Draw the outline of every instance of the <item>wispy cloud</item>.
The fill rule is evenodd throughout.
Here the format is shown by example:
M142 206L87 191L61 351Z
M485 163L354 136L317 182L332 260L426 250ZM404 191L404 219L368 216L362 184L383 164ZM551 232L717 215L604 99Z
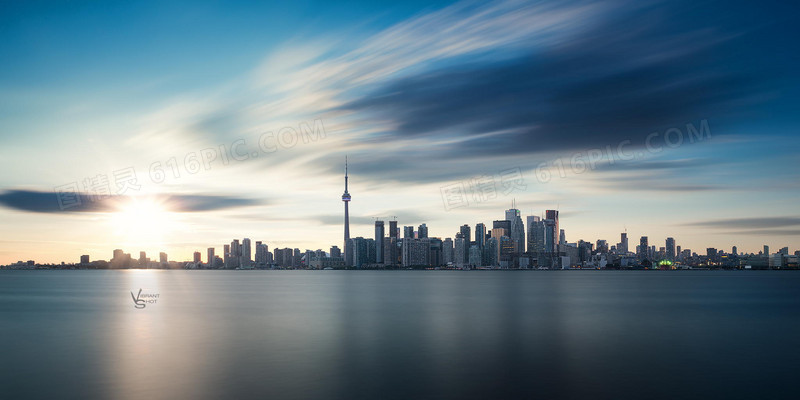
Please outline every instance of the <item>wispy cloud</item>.
M270 54L251 74L201 98L169 104L143 122L142 134L133 141L175 135L188 141L211 140L218 144L256 132L270 130L315 118L324 118L330 134L325 142L307 146L302 165L327 170L333 158L341 156L345 149L364 165L365 177L392 181L429 183L485 173L499 156L515 167L537 155L598 147L631 139L640 147L647 133L703 119L729 121L773 89L764 79L719 50L741 34L729 27L684 26L676 30L674 17L680 8L661 1L642 3L624 0L601 4L583 1L552 2L511 0L482 4L466 1L416 16L380 31L363 40L338 41L333 38L299 40ZM258 164L299 166L296 155L286 152L259 159ZM459 160L469 157L474 161L461 166Z

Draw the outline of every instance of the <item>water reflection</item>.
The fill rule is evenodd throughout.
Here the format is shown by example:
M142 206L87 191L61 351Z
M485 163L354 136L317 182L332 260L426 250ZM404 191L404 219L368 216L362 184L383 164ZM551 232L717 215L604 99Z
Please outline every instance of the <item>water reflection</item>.
M788 273L641 273L619 272L275 271L0 271L0 343L5 344L1 366L2 398L43 397L138 399L143 398L399 398L568 398L779 397L793 386L795 358L800 354L793 342L800 329L800 275ZM158 302L137 310L129 292L159 293Z

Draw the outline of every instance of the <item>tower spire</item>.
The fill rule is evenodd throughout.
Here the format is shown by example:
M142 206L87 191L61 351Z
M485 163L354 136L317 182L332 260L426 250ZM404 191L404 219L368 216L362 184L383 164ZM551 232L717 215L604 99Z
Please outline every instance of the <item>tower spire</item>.
M342 196L342 200L344 203L344 239L343 248L345 256L345 264L348 266L352 259L352 250L349 245L350 236L349 221L349 203L351 200L351 196L348 191L348 161L346 155L345 170L345 188L344 192Z

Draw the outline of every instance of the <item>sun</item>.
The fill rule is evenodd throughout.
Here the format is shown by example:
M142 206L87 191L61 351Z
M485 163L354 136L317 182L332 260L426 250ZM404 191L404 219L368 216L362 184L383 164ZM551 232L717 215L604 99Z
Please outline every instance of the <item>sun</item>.
M114 236L124 244L130 246L149 247L164 245L164 237L174 229L173 213L168 210L162 202L155 198L145 197L140 198L132 197L126 203L120 204L117 210L113 212L111 220Z

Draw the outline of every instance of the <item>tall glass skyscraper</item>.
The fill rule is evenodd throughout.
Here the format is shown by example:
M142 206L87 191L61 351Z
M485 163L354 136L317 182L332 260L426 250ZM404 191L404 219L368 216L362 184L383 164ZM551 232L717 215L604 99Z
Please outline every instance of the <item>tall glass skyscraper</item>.
M546 251L545 242L545 223L537 216L527 216L527 252L532 253L543 253Z
M482 223L478 223L475 228L475 244L481 249L483 249L485 245L486 235L486 229L484 224Z
M510 237L514 243L513 248L515 253L520 254L525 251L525 231L523 221L522 222L520 211L512 206L512 208L505 211L505 219L510 222Z
M376 220L375 223L375 250L376 256L375 263L383 263L383 245L385 233L384 230L384 221Z
M559 210L546 210L545 217L545 224L547 228L546 237L546 247L548 252L555 253L559 252L557 247L560 234L559 223Z

